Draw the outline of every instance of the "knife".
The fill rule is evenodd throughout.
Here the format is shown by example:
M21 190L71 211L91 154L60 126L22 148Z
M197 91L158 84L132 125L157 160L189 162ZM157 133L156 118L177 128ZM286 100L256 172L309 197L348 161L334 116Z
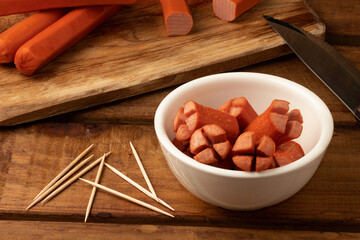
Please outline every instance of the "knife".
M354 115L356 119L360 122L360 71L347 59L326 42L305 31L306 30L299 29L283 21L267 16L263 16L276 32L282 37L292 50L318 78L324 82L327 87L341 100Z

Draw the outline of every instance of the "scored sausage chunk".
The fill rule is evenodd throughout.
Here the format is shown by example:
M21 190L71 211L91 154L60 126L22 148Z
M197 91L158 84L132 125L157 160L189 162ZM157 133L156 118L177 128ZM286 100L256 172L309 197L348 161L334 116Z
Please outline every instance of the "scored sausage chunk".
M279 145L283 143L297 138L301 135L303 128L302 124L303 122L303 118L299 109L293 109L293 110L287 113L288 119L288 121L286 125L285 133L282 135L277 139L276 140L276 144Z
M283 166L291 163L299 159L305 155L301 145L293 141L288 141L278 146L274 154L275 161L276 161L279 166Z
M235 169L250 172L253 160L253 156L247 155L238 155L233 157L233 161L235 165Z
M245 129L245 131L253 131L255 134L255 140L256 144L258 144L262 136L266 135L270 137L274 140L278 138L281 135L285 133L287 120L288 120L288 116L286 114L289 109L289 102L281 100L274 100L268 108L260 115L249 124Z
M267 109L260 116L256 113L245 97L238 97L230 100L221 105L217 110L201 105L193 101L189 101L184 104L184 107L180 107L175 117L173 124L173 130L177 133L173 142L176 147L184 153L201 163L228 169L232 169L244 171L261 171L275 168L283 166L295 161L305 155L300 145L292 140L299 137L303 129L303 118L299 109L294 109L289 112L289 102L277 99L273 100Z
M242 155L244 154L251 155L255 153L255 147L254 136L254 132L244 132L238 137L234 145L232 150L235 155Z
M243 132L237 139L232 149L232 153L233 155L232 159L237 169L245 171L251 171L252 169L253 162L255 151L254 132Z
M280 136L279 137L276 141L277 145L279 145L283 143L299 137L300 136L303 129L303 127L301 123L297 121L288 121L286 125L286 129L284 134Z
M225 130L227 138L232 144L235 141L239 133L239 129L237 121L235 117L228 114L209 107L204 106L197 103L191 100L185 103L183 110L180 108L175 118L174 123L174 131L176 131L176 138L180 141L184 141L189 140L193 132L198 129L205 125L210 124L215 124L219 126Z
M276 145L279 145L290 140L296 139L300 136L303 129L302 122L303 124L303 119L299 109L294 109L289 112L289 102L282 100L276 100L278 99L272 101L271 105L260 115L245 128L245 131L253 131L255 134L255 140L256 144L258 144L262 136L266 135L270 137L275 141Z
M208 124L197 130L193 133L190 139L190 152L194 155L194 159L199 162L228 169L232 169L233 165L231 161L231 145L227 138L225 130L219 126L215 124Z
M256 154L264 157L265 156L271 156L274 154L276 146L274 142L271 138L266 135L264 135L260 140L260 141L257 147Z
M245 97L238 97L240 98L235 98L228 101L219 107L218 110L224 112L228 113L236 118L238 122L240 132L241 131L242 132L258 115Z
M256 160L255 171L257 172L265 170L270 168L271 163L272 165L273 160L273 156L264 157L258 156L256 156Z
M275 144L273 140L269 137L265 135L262 137L258 144L255 143L255 132L243 132L237 139L233 147L232 152L233 156L232 159L236 167L236 169L246 171L260 171L268 169L272 166L273 162L273 155L275 151Z

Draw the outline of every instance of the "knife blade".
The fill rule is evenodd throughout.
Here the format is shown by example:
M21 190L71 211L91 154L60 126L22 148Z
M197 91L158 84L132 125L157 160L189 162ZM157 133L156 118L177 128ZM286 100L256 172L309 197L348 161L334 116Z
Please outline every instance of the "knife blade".
M267 16L263 16L275 31L282 37L292 50L319 79L337 96L354 115L356 119L360 122L360 71L347 59L331 46L321 39L302 29L297 28L286 22Z

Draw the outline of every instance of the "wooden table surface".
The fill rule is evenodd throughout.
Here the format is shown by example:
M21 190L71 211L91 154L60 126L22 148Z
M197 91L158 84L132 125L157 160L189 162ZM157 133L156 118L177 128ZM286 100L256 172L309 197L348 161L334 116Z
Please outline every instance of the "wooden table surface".
M333 116L335 123L333 138L320 166L314 176L305 187L291 198L279 204L261 210L246 212L233 212L206 203L192 195L177 181L167 165L156 138L153 125L154 113L161 100L174 88L170 88L89 109L17 126L0 128L0 239L73 239L77 238L96 239L206 239L360 239L360 125L348 110L296 56L292 54L248 67L234 70L266 73L286 78L303 85L316 93L328 106ZM98 191L88 223L83 222L91 187L81 182L76 182L48 203L44 205L37 205L29 211L25 210L37 193L80 152L91 144L96 144L92 152L97 157L108 151L112 151L112 155L106 160L145 188L146 184L131 152L129 141L132 141L137 149L158 196L175 208L174 219L159 214L112 196L102 191ZM309 3L327 26L326 39L360 69L360 2L356 0L341 1L333 0L308 0ZM158 205L105 168L100 183L157 206ZM97 167L83 177L87 179L95 179Z

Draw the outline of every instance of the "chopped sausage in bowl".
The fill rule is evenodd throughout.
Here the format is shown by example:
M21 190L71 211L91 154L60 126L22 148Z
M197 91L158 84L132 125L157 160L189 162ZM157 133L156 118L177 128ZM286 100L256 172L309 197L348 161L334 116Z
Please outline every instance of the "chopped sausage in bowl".
M168 165L175 176L186 189L204 201L231 210L254 210L270 206L282 202L297 193L312 177L319 165L331 140L333 132L333 121L330 111L321 99L308 89L292 81L275 76L257 73L238 72L212 75L200 78L181 85L164 98L157 109L154 122L156 134Z

